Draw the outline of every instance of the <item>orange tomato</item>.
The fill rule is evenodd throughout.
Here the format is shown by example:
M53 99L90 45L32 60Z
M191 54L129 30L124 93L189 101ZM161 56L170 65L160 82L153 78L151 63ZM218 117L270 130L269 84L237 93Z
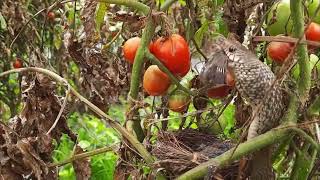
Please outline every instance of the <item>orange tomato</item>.
M144 89L149 95L156 96L162 95L166 92L169 87L171 83L170 79L167 74L166 74L159 69L157 65L152 65L148 67L144 74L143 81L143 85Z

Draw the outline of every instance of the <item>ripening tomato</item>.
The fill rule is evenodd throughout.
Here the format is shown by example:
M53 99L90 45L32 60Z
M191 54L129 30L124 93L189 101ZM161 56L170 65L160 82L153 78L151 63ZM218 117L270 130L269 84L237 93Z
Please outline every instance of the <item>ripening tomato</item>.
M270 42L267 47L267 52L270 58L274 61L278 63L282 64L290 53L292 49L292 44L285 42Z
M175 112L179 112L181 113L185 111L190 103L191 99L189 95L181 90L177 90L169 97L168 102L169 109Z
M133 64L137 50L140 44L141 40L141 38L139 37L133 37L129 39L124 43L124 44L122 48L123 50L124 58L129 62L132 64ZM149 47L150 52L153 51L151 50L153 46L153 42L151 40Z
M175 75L182 77L186 75L189 72L191 64L190 61L190 52L188 44L185 39L181 36L177 34L172 34L171 36L166 39L163 37L157 39L154 43L152 47L152 52L170 71Z
M161 95L165 93L169 87L171 83L170 79L168 76L168 75L161 71L157 65L152 65L148 67L144 74L143 81L143 85L144 89L148 94L153 96L157 96Z
M13 66L16 70L18 68L22 68L23 67L23 63L21 59L18 58L13 62Z
M53 21L55 18L55 13L51 11L49 12L48 12L47 16L49 20Z
M128 61L133 64L136 53L137 50L139 46L141 41L140 37L134 37L129 39L128 39L124 44L122 48L123 48L124 58Z
M316 23L312 22L308 27L305 33L306 37L307 40L318 41L320 41L320 25Z

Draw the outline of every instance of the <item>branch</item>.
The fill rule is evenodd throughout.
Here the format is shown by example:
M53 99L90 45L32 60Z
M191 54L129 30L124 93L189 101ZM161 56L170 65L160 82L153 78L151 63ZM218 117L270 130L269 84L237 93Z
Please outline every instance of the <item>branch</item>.
M296 43L300 40L298 38L294 38L285 36L255 36L253 39L253 41L258 41L258 42L263 41L272 42L272 41L279 42L283 42ZM320 47L320 42L307 40L304 39L300 41L301 44L305 44L313 46Z
M146 5L137 1L131 0L99 0L97 1L106 3L110 4L113 4L122 5L132 8L141 12L145 15L149 14L150 8Z
M116 143L115 145L113 145L97 149L93 150L92 151L83 153L77 154L68 159L64 160L60 162L49 164L48 167L59 167L72 162L77 160L96 155L104 153L108 151L117 151L113 149L117 148L116 147Z

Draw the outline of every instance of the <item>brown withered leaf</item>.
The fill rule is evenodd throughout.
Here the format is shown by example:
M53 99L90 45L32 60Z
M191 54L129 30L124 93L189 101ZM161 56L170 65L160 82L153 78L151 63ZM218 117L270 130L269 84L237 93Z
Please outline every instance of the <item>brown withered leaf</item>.
M90 159L88 158L85 158L77 160L72 162L75 171L76 177L76 179L87 180L90 178L91 174L90 163ZM84 152L82 148L80 146L76 146L75 153L76 154L82 153Z
M89 44L94 39L95 33L95 25L96 27L95 20L95 13L98 2L99 1L93 0L86 0L85 3L83 10L81 14L81 18L83 22L84 30L84 31L86 35L86 43Z
M50 169L45 165L52 162L52 154L54 149L53 140L59 142L62 135L64 133L69 135L73 141L76 141L76 137L67 126L66 119L66 110L61 116L55 128L48 135L47 133L54 122L61 108L62 99L56 95L55 91L56 87L56 83L49 78L41 74L28 74L22 78L21 86L23 106L20 115L10 119L8 123L8 127L1 125L0 132L0 154L1 158L0 171L1 175L16 177L15 179L22 179L25 175L32 179L57 179L57 172L56 168Z
M70 42L68 49L70 55L74 60L76 64L80 67L82 81L80 83L83 89L82 93L86 95L92 103L102 109L108 108L108 105L120 101L118 99L122 92L128 91L129 77L129 65L124 61L118 58L114 55L110 53L104 54L89 49L85 50L81 48L81 44L73 41L74 42Z

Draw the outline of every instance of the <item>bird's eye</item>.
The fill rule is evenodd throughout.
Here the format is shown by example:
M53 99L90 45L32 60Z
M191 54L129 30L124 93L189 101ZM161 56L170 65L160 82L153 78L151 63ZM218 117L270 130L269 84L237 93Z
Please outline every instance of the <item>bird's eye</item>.
M231 53L236 51L236 48L232 46L230 47L229 48L229 52L231 52Z

